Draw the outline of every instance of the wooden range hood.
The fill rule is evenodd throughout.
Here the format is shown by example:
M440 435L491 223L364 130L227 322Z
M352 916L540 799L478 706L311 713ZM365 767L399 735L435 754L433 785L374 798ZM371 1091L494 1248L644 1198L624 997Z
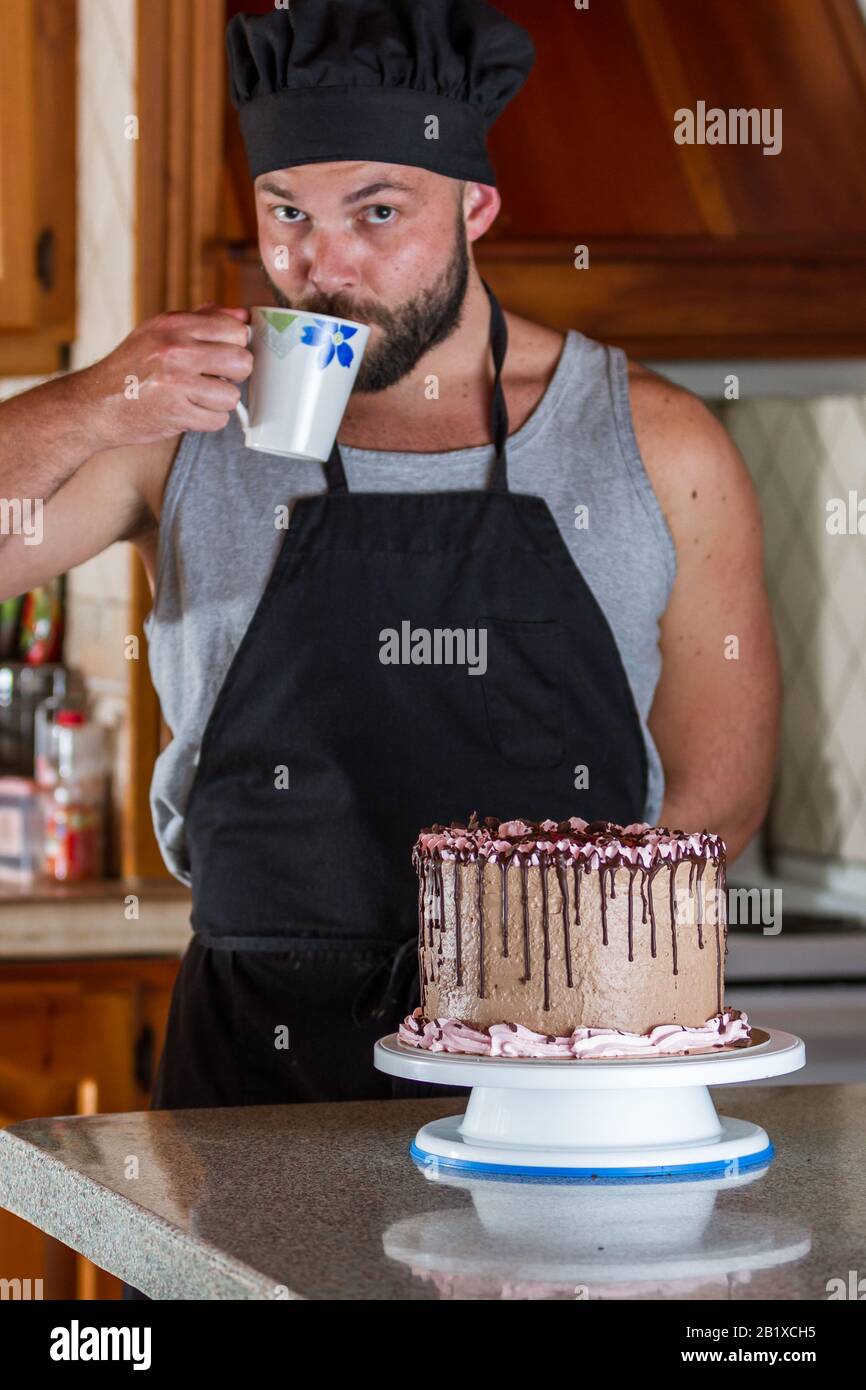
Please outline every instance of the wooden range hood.
M544 7L543 25L531 24L540 58L525 95L536 116L508 110L494 136L506 216L488 250L490 275L512 308L526 312L531 300L545 319L564 328L568 321L641 357L801 356L861 355L866 347L866 24L855 0L699 0L592 0L587 12L557 4ZM700 104L721 109L782 109L781 153L766 156L758 145L676 144L675 112ZM594 271L572 271L572 247L587 243ZM523 0L498 0L515 19L528 14Z
M866 24L855 0L593 0L581 11L568 0L495 0L500 8L529 28L539 55L528 84L494 129L491 146L504 206L499 220L478 250L483 271L510 308L560 328L575 326L643 358L857 356L866 354ZM257 268L253 202L233 112L228 111L226 152L228 241L215 249L221 293L238 303L269 298ZM769 156L757 145L676 144L674 112L706 108L782 110L782 151ZM226 12L270 8L268 0L228 1ZM574 247L588 246L590 269L574 269Z

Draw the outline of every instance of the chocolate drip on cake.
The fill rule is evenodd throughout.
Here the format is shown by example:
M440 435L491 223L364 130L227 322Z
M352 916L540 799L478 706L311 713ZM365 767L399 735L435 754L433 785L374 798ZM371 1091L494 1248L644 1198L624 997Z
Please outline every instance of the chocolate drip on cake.
M628 961L633 963L634 957L633 951L634 943L633 902L633 883L636 870L635 866L630 866L628 870L629 875L628 892Z
M430 945L434 943L434 927L438 927L440 934L444 927L444 891L441 861L434 866L435 907L436 915L434 919L431 915L430 930Z
M425 860L418 860L417 865L419 880L418 903L419 929L419 938L422 944L424 940L426 907L427 873Z
M503 958L508 958L509 953L508 948L508 862L503 859L500 863L501 908L502 948Z
M549 973L550 951L549 910L549 900L548 879L549 865L545 862L541 867L543 949L544 969L544 1010L549 1012L550 1004L550 984Z
M520 868L522 893L523 932L524 952L524 972L523 979L524 983L531 981L530 932L528 890L528 862L518 855L518 860Z
M656 923L652 890L652 881L654 877L660 870L662 866L661 864L651 868L647 877L647 889L651 927L651 955L654 960L657 954L657 950Z
M463 983L462 968L462 934L461 911L462 884L459 864L455 863L454 868L454 897L455 919L456 969L456 977L458 986Z
M573 987L573 977L569 915L567 878L561 856L556 859L556 870L562 905L561 909L563 921L564 949L566 968L566 983L569 988Z
M484 950L484 922L483 899L483 886L484 862L480 858L477 863L477 900L479 947L479 986L478 990L479 998L483 999L485 995ZM455 865L455 873L460 872Z
M720 1002L723 996L723 957L719 944L719 926L721 921L724 938L724 956L727 957L727 922L728 918L727 907L726 864L722 857L717 873L716 893L717 899L716 914L717 972L717 997ZM721 1001L718 1009L721 1011Z
M702 929L703 923L703 911L702 888L701 880L706 866L702 859L697 866L697 870L695 890L696 900L696 923L699 949L704 949L704 945ZM692 863L692 873L696 867Z
M423 863L419 863L419 901L418 905L419 919L419 958L421 962L420 978L422 987L422 996L427 977L425 958L422 949L424 942L428 919L428 893L430 889L430 882L427 870L427 866ZM432 945L432 924L431 922L430 935L430 942Z
M669 886L672 947L673 975L678 976L676 918L676 908L675 883L677 865L675 861L671 867Z

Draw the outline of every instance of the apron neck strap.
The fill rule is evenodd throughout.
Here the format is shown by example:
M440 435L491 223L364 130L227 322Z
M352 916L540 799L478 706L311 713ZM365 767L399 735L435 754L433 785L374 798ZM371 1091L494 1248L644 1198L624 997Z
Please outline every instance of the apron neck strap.
M489 339L495 372L490 412L490 428L495 451L495 458L489 482L490 489L494 491L508 491L507 474L506 445L509 428L507 409L501 379L508 343L507 325L499 302L487 282L482 280L490 305L490 322ZM348 489L344 466L336 438L331 453L324 466L328 494L346 494Z
M490 344L495 372L490 411L490 428L495 451L495 458L489 486L494 491L508 491L507 475L506 444L509 428L507 408L501 378L508 345L508 336L505 318L498 300L487 282L482 280L490 305Z
M331 453L324 465L327 494L347 494L348 490L344 467L339 447L335 438Z

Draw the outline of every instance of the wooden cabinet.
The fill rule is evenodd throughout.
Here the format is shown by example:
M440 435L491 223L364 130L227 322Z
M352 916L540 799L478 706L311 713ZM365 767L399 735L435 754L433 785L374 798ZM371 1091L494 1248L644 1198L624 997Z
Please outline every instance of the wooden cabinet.
M68 346L74 337L75 243L75 112L76 14L74 0L4 0L0 52L0 376L24 376L55 372L65 364Z
M0 963L0 1126L39 1116L103 1113L146 1109L165 1033L171 990L180 963L177 959L141 959L24 964ZM119 1298L119 1281L8 1212L0 1209L0 1278L41 1279L44 1298Z

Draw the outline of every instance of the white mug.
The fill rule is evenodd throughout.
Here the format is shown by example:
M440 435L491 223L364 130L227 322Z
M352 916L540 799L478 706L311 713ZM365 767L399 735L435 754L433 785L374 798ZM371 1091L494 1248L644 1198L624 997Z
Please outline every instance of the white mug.
M258 306L251 309L249 339L255 365L249 381L249 409L240 401L236 408L248 448L279 455L325 462L329 458L371 330L368 325L295 309Z

